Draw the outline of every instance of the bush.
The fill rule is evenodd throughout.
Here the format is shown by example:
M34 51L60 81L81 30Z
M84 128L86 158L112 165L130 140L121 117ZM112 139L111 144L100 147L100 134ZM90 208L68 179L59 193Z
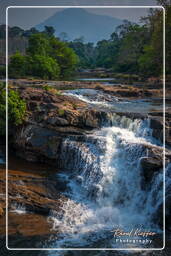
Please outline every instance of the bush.
M26 111L26 105L25 101L21 99L17 91L12 90L10 89L8 93L8 120L9 128L10 132L12 130L14 126L18 126L18 125L22 124L23 121L25 117ZM6 92L5 87L2 83L0 86L0 135L5 135L6 127Z

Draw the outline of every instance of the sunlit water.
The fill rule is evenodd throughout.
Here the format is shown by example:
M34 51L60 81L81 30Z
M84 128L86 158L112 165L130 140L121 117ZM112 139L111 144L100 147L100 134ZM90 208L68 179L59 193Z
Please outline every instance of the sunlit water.
M67 186L65 194L68 199L64 202L61 210L57 212L51 212L48 220L52 225L57 234L56 238L50 239L43 243L43 247L58 248L72 248L76 247L81 248L87 247L98 248L130 248L134 247L143 248L149 248L154 246L140 243L136 244L129 243L123 244L117 244L111 231L119 227L128 230L138 228L148 231L154 231L160 236L161 244L157 247L162 247L162 227L157 224L154 220L155 215L163 201L163 171L157 172L154 176L148 187L144 190L142 185L143 181L143 175L141 167L141 159L149 155L149 148L152 147L162 150L162 143L152 137L152 131L149 127L149 119L144 120L136 119L134 121L126 117L121 117L115 114L109 114L108 120L105 126L99 130L94 131L91 135L87 135L83 141L72 136L68 136L63 142L61 149L60 161L63 172L60 173L58 178L66 182ZM121 101L116 97L109 96L106 101L103 94L98 93L98 98L96 98L97 90L80 89L82 90L69 91L65 94L76 97L92 105L106 107L109 109L115 109L123 111L146 112L152 107L156 107L155 110L162 107L160 104L153 104L149 101ZM167 182L166 183L166 192L169 188L171 183L171 178L170 173L171 165L168 165L166 169ZM47 255L70 255L66 252L56 252L55 254L49 251ZM21 214L24 210L19 208L14 209Z
M163 100L158 98L154 99L121 99L115 96L108 94L106 94L100 91L92 89L79 89L77 90L71 90L64 93L64 94L72 96L77 98L89 104L94 105L97 107L101 107L121 112L128 112L141 113L141 114L150 112L155 111L162 111L163 109Z
M153 223L153 216L162 202L162 194L163 176L162 172L154 176L152 183L147 191L142 189L142 175L140 162L142 158L148 155L148 148L151 147L161 148L161 143L153 139L151 135L151 130L148 126L148 120L142 121L137 119L132 121L128 118L123 117L119 120L114 115L111 127L105 127L91 135L88 135L85 142L76 141L69 137L64 141L61 151L61 162L63 162L63 169L70 171L61 174L61 180L65 179L68 184L68 189L66 193L68 199L63 205L62 212L52 212L49 221L53 223L53 228L59 232L58 239L49 246L55 247L86 247L109 248L129 248L136 247L141 248L145 246L144 244L117 244L114 239L111 231L119 227L128 230L140 227L147 231L152 230L161 235L162 231L157 224ZM146 247L151 247L147 244Z

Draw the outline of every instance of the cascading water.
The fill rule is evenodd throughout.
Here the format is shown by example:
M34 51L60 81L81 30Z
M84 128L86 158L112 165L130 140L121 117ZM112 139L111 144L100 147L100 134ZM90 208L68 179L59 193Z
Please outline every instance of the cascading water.
M128 229L142 226L147 230L157 230L158 228L153 222L153 215L162 199L162 185L163 177L162 173L156 174L148 191L142 190L142 175L140 162L142 158L148 155L148 151L150 147L162 148L159 142L151 137L151 130L148 125L148 120L143 120L135 119L133 122L130 118L122 117L114 114L109 116L109 123L102 129L86 136L84 140L68 137L63 143L61 150L61 157L60 161L63 169L70 171L63 174L61 174L61 178L66 180L68 184L68 190L66 193L68 200L64 203L60 213L53 212L49 219L60 233L58 238L53 247L100 247L104 248L111 247L129 247L129 244L123 245L118 245L114 244L111 230L119 227ZM142 248L142 245L137 246Z

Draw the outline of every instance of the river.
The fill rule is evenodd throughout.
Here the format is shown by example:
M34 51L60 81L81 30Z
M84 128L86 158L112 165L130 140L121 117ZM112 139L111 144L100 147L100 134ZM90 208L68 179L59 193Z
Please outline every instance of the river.
M142 159L148 156L150 148L162 151L162 142L152 136L152 130L150 127L148 118L143 119L137 118L133 120L123 115L118 115L113 112L130 112L147 114L152 111L162 111L162 99L126 99L122 100L112 96L105 96L96 90L90 89L82 89L69 91L64 94L79 98L97 108L102 108L109 112L108 119L99 130L94 130L93 133L87 134L83 140L68 136L62 145L61 154L61 169L64 170L57 174L57 178L66 184L66 189L63 193L68 199L63 205L61 213L52 211L47 220L52 224L58 235L54 238L50 237L40 244L45 248L104 248L119 248L123 249L130 248L163 248L163 227L159 223L155 221L156 217L161 218L158 212L163 202L163 171L157 172L153 175L151 182L144 189L144 180L142 172L141 163ZM124 232L139 230L146 232L152 232L157 234L150 244L149 238L145 240L141 235L134 235L125 242L117 241L113 233L118 229L126 231ZM171 164L166 166L166 191L169 190L171 182ZM81 255L80 252L71 254L67 252L58 252L48 251L40 255ZM92 251L84 255L106 255L102 251L96 254ZM116 252L110 255L123 255L129 252ZM136 240L135 244L132 240Z

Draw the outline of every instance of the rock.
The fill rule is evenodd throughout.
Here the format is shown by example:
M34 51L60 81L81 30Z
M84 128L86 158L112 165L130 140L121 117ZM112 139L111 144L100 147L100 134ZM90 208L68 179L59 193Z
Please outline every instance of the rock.
M160 130L164 129L163 128L163 118L161 117L151 117L150 120L150 128Z
M52 210L59 211L66 197L59 193L64 190L65 183L63 185L63 189L56 176L56 168L50 167L45 164L42 165L40 164L37 166L33 164L19 158L15 159L10 157L9 161L8 192L9 212L16 209L18 207L23 206L26 211L38 213L39 214L48 216ZM1 170L0 181L0 193L5 195L5 180ZM5 196L1 198L0 205L0 215L5 211Z
M13 145L16 150L18 155L30 161L35 162L37 161L46 162L54 159L54 164L58 161L60 146L63 140L66 135L82 135L91 130L101 127L107 117L106 111L97 110L88 106L86 103L74 97L58 94L39 88L34 88L29 87L20 89L20 94L23 99L26 100L27 106L27 119L22 127L18 127L17 130L13 130Z
M150 112L149 114L150 124L150 128L154 129L153 130L152 134L155 138L160 140L162 143L163 139L163 127L164 129L163 122L163 112ZM171 121L170 123L171 114L169 109L167 109L165 115L166 119L165 126L165 133L166 145L171 146Z
M26 159L33 162L40 161L45 157L49 159L56 159L58 156L58 152L61 141L61 138L57 132L51 129L44 128L37 125L29 125L27 126L22 128L22 132L20 129L17 134L16 132L15 141L15 147L16 147L18 151L18 155L25 158Z
M98 89L109 94L112 94L120 97L129 98L137 97L140 98L148 97L157 96L161 95L162 98L162 90L160 89L154 89L156 90L151 89L147 89L145 90L137 87L124 85L112 86L108 85L110 86L99 86Z
M48 121L46 122L52 125L63 126L65 126L69 124L69 123L66 119L58 117L51 117L49 118L45 121Z
M0 207L0 216L3 216L4 215L4 211L2 207Z
M145 180L149 182L153 178L154 174L154 172L155 172L159 171L162 167L163 165L162 158L160 159L153 157L143 157L140 162L141 164L142 169L143 171L143 175L145 179Z

